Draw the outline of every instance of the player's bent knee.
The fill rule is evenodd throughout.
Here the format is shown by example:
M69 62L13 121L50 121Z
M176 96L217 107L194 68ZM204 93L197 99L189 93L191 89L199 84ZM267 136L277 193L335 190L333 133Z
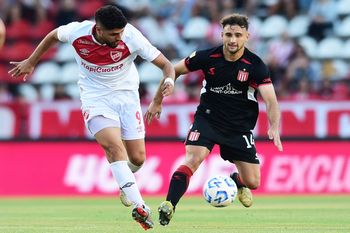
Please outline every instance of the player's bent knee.
M129 161L136 166L142 166L144 164L146 157L144 150L139 152L135 154L127 156L129 157Z

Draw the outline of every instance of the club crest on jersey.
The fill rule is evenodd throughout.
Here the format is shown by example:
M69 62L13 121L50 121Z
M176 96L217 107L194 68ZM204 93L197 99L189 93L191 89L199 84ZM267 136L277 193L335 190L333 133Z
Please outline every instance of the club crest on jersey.
M110 55L112 60L116 62L117 62L121 59L122 55L122 52L118 51L110 51Z
M188 141L198 141L200 134L200 132L196 131L192 132L190 132L188 137Z
M244 82L248 80L249 72L245 71L245 68L242 72L242 70L239 70L237 77L237 80L241 82Z

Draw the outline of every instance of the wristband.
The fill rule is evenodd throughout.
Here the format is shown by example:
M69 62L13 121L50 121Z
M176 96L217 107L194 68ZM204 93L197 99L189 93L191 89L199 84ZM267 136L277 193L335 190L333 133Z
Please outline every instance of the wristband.
M174 80L171 78L169 77L164 80L164 84L166 83L170 83L173 87L174 85Z

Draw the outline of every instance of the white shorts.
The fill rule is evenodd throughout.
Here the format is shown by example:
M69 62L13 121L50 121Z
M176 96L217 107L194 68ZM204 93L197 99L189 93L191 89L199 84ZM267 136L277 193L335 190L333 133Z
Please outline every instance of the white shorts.
M117 127L121 129L121 138L124 140L128 140L141 139L145 137L145 128L140 103L138 91L119 91L111 95L95 98L97 99L82 100L82 111L86 127L88 128L92 135L94 135L99 131L105 128L112 127Z

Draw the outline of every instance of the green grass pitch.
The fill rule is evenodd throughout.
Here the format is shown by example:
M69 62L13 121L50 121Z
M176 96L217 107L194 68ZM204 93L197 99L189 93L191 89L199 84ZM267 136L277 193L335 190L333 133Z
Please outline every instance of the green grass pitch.
M172 220L168 226L164 227L159 225L157 211L158 204L163 200L159 197L146 197L145 199L153 211L152 215L156 227L146 232L155 233L161 232L168 233L229 233L233 232L246 233L326 233L333 233L350 232L350 196L321 196L255 196L254 206L247 209L241 206L237 199L230 207L220 208L215 208L206 203L202 197L186 197L182 199ZM46 197L26 198L0 198L0 233L6 233L99 233L131 233L144 231L131 217L131 209L122 206L118 197L109 197L83 198L50 198Z

